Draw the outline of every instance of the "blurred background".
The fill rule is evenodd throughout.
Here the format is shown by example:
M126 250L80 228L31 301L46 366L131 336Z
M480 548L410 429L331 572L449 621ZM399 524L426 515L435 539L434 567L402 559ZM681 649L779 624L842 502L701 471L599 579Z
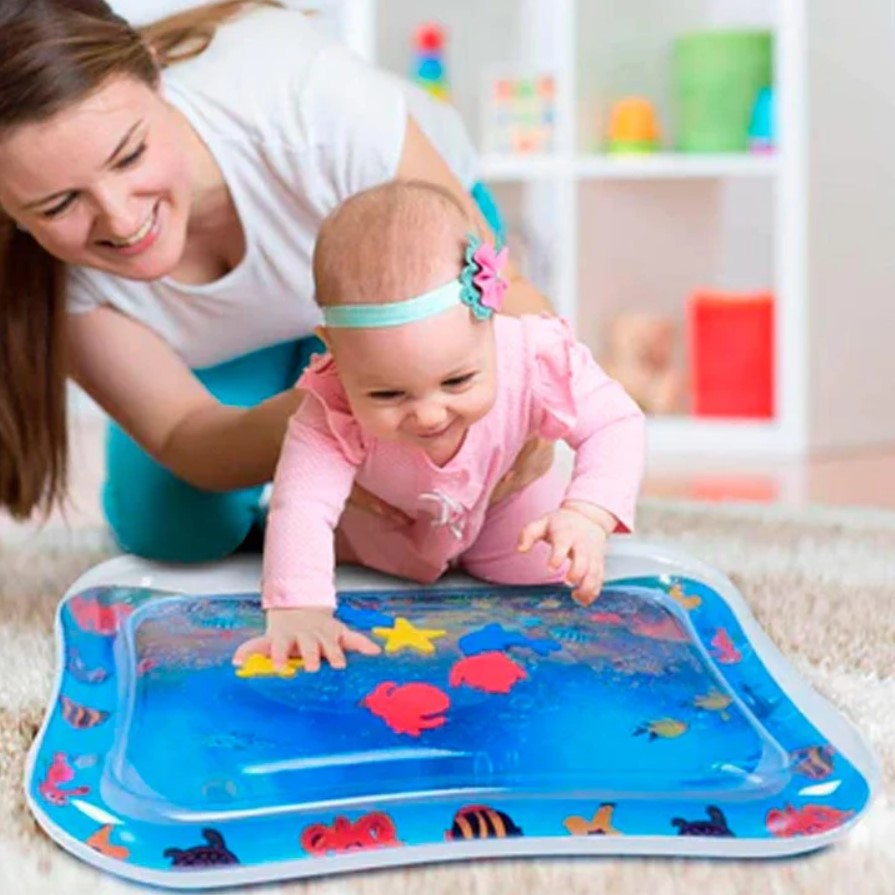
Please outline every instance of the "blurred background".
M480 155L480 175L499 201L512 253L525 272L570 320L609 372L624 383L649 415L650 455L646 494L716 500L895 504L895 351L895 264L892 202L895 197L895 5L888 0L581 0L288 0L367 58L456 106ZM185 0L113 0L112 6L138 24L196 4ZM79 468L90 484L102 475L92 411L79 402L84 447Z

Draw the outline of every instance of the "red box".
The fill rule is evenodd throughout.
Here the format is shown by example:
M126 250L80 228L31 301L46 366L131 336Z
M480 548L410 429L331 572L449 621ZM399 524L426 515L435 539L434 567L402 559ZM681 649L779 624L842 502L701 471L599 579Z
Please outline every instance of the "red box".
M729 293L701 291L690 296L688 311L690 369L694 415L757 418L772 418L774 414L774 299L771 293Z

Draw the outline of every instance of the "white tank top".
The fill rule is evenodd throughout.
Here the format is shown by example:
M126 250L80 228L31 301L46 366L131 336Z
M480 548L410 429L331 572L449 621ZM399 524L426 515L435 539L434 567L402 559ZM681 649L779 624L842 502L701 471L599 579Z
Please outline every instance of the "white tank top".
M200 57L172 66L163 73L164 96L184 114L211 151L226 180L245 232L246 252L241 262L222 279L203 285L186 285L167 278L152 282L132 281L87 268L70 269L68 311L83 314L105 303L156 330L192 368L211 366L269 345L306 336L321 320L313 300L311 257L318 227L330 211L349 195L394 177L403 145L407 115L411 113L467 188L475 179L475 154L455 111L394 76L366 64L339 43L319 32L306 16L291 10L262 8L221 28L210 46Z

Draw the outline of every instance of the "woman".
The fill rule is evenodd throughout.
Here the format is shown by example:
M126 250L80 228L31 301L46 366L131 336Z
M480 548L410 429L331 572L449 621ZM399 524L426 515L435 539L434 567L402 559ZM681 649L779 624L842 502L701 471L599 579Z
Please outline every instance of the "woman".
M111 416L103 504L121 548L157 560L200 561L227 555L239 546L262 515L264 487L272 476L288 419L302 397L291 387L316 344L309 336L318 321L311 293L310 258L318 225L335 204L358 190L392 178L419 178L445 185L473 211L476 204L408 111L407 95L395 79L363 64L336 43L318 34L302 15L267 0L232 0L185 13L137 32L100 0L5 0L0 10L0 493L3 505L22 519L64 497L66 472L65 378L68 374ZM512 270L509 313L542 311L547 302ZM528 482L549 466L549 452L540 447L522 456L508 490ZM374 512L390 511L359 491L353 498Z

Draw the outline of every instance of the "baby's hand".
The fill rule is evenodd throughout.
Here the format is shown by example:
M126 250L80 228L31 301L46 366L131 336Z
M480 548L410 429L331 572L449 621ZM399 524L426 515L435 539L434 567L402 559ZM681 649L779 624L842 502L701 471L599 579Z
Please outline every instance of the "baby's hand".
M341 669L346 667L345 651L352 650L368 655L377 655L382 649L364 635L351 629L334 617L332 608L296 608L292 609L271 609L267 611L267 625L265 634L245 642L236 651L233 658L234 665L241 665L253 654L259 653L269 656L276 670L285 670L289 658L296 657L302 658L305 672L316 672L320 667L321 657L326 658L333 668Z
M559 509L527 525L521 533L518 550L526 553L541 539L552 547L548 563L552 568L559 569L565 561L570 561L565 581L574 588L572 598L584 606L590 605L598 596L602 587L604 574L604 555L608 534L615 528L616 520L611 514L597 507L569 502Z

